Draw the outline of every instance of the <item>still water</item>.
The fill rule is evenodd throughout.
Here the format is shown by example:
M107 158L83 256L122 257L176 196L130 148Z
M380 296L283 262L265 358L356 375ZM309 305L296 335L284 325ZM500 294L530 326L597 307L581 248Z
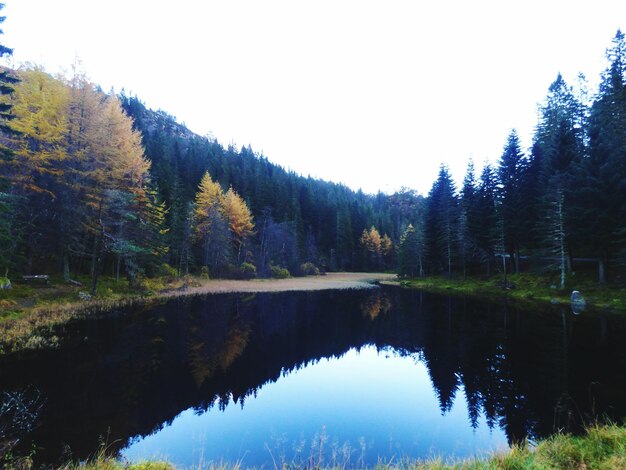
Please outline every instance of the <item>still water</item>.
M391 287L364 290L208 296L173 300L157 307L132 309L74 323L57 332L63 345L55 350L0 358L0 392L4 403L17 397L33 412L17 421L14 410L0 409L0 450L10 442L15 454L36 449L35 459L42 464L89 457L104 442L108 450L129 461L160 457L182 466L224 461L269 467L291 464L361 466L405 458L480 456L516 441L546 437L561 428L576 432L585 422L596 417L623 418L626 409L626 316L591 311L578 315L560 306L538 311L521 310L502 304L433 295Z

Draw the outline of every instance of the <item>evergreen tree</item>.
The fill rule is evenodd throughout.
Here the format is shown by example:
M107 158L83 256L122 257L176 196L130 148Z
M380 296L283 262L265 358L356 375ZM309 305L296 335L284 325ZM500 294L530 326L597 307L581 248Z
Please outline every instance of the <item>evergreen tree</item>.
M453 264L456 256L456 240L458 214L454 183L447 168L442 164L437 179L430 190L426 206L425 225L425 231L426 245L429 256L430 271L434 273L445 272L451 276Z
M567 265L565 261L572 238L571 234L575 231L568 219L568 214L575 212L571 209L573 196L577 189L572 182L574 171L581 165L584 154L584 135L579 116L582 105L575 98L572 90L559 74L556 80L551 84L546 102L540 109L540 118L535 137L533 152L541 155L541 166L539 176L541 190L538 207L543 217L537 218L539 226L536 232L540 234L541 244L549 249L549 254L557 256L562 288L564 285Z
M484 165L476 193L476 229L474 236L481 262L486 265L487 275L491 275L492 262L494 258L498 237L497 191L497 178L493 169L488 163ZM471 228L473 223L468 223Z
M401 236L398 256L399 260L398 273L401 276L406 276L410 277L423 276L422 251L420 240L420 236L411 223L409 225Z
M528 229L528 221L525 217L524 204L525 197L522 182L526 161L520 147L520 142L516 131L512 130L509 135L503 153L500 158L498 169L498 194L504 249L515 262L515 272L519 273L519 263L521 244L524 232Z
M467 272L467 264L473 260L478 234L484 228L479 225L476 180L473 161L470 159L461 191L459 205L458 234L457 232L460 259L464 278Z
M623 202L626 198L626 109L626 42L624 34L619 29L613 39L612 47L607 50L608 67L603 74L599 92L591 108L589 138L589 157L585 159L581 174L578 179L579 186L577 209L583 222L579 226L581 240L585 240L587 249L599 259L599 283L604 284L606 277L606 269L609 262L617 259L620 252L625 247L624 238L626 231L626 206Z

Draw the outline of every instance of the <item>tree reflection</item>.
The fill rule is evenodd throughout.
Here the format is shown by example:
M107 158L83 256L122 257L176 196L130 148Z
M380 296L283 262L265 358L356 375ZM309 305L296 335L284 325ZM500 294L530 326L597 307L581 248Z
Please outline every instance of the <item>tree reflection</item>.
M152 309L136 309L125 314L78 322L58 332L66 345L58 350L0 358L0 390L17 390L35 386L46 400L38 422L19 443L27 453L33 441L41 447L36 456L43 462L56 463L68 457L63 452L68 446L75 458L86 458L96 450L101 436L108 436L109 449L121 449L134 437L154 433L185 409L194 408L198 413L234 402L242 405L264 385L320 359L341 356L351 349L371 345L416 358L426 365L442 413L448 413L457 399L466 399L469 424L476 429L483 415L489 427L502 427L511 442L544 437L561 428L576 431L586 419L604 415L617 419L626 414L626 318L602 314L574 314L552 310L539 312L521 311L506 305L456 299L393 288L370 291L336 291L246 295L219 295L175 300Z

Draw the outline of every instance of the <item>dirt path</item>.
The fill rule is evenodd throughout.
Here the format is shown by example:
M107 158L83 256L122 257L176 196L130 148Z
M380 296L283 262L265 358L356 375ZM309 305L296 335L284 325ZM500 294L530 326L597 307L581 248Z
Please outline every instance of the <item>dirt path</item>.
M323 276L312 276L299 278L251 280L212 280L202 281L202 285L197 287L187 287L184 291L184 295L189 295L209 293L263 292L308 291L335 289L369 288L371 281L385 281L396 279L396 274L374 273L329 273ZM181 289L160 293L164 296L176 296L181 295Z

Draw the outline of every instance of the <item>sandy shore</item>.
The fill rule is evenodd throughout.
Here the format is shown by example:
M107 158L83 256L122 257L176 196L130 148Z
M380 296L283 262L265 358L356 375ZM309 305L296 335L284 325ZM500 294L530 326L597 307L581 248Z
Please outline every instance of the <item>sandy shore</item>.
M329 273L323 276L313 276L284 279L227 280L210 280L202 281L202 286L184 288L184 295L192 295L210 293L237 293L262 292L309 291L336 289L349 289L370 288L373 281L387 281L396 279L396 274L374 273ZM163 296L179 296L183 292L179 289L159 293Z

